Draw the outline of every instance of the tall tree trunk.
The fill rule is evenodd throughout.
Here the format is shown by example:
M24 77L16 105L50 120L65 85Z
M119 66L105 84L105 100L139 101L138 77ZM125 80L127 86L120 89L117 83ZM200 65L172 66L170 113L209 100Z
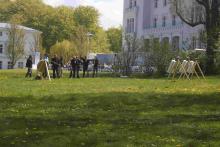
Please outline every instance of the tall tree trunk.
M213 44L214 42L214 38L213 38L211 33L207 33L207 39L208 37L207 41L207 45L206 54L207 55L206 62L206 74L213 74L214 72L214 48Z
M219 24L219 14L218 7L214 9L205 10L207 11L206 22L207 40L207 48L206 53L207 57L206 64L206 73L209 74L214 74L215 72L215 65L214 61L215 55L215 49L217 49L217 44L219 36L218 32Z
M207 35L207 43L206 56L207 54L206 61L206 73L209 74L214 74L215 72L215 65L214 61L215 57L215 51L217 48L217 44L219 36L218 31L219 26L220 28L219 21L219 14L218 5L217 7L214 5L217 5L217 1L213 1L212 6L212 8L210 8L206 7L206 26L205 24Z

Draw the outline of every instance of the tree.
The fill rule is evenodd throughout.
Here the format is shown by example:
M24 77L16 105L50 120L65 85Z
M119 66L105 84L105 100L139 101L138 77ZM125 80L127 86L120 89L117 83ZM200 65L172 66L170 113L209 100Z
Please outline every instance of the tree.
M99 26L99 18L100 14L99 13L94 7L88 6L80 6L74 9L74 11L73 18L74 16L74 21L76 24L76 26L82 26L87 29L88 32L95 33Z
M73 44L74 43L67 40L65 40L61 42L58 42L54 45L51 47L50 52L51 56L55 55L56 53L58 56L62 56L65 64L66 63L72 58L72 57L77 55L77 51L75 45Z
M136 59L141 55L139 54L142 49L143 45L142 46L143 41L142 40L137 38L136 35L131 35L125 34L124 39L124 45L122 51L118 54L117 61L116 65L114 66L119 66L119 71L121 71L123 75L128 76L132 73L132 68L136 63Z
M92 41L92 50L90 51L97 53L108 53L110 52L109 49L110 44L109 44L107 35L105 31L101 28L100 28L96 30L98 31L94 34Z
M106 31L109 44L110 44L110 48L109 46L110 51L117 53L121 51L122 43L122 28L120 27L118 28L110 28Z
M40 32L36 32L32 34L32 38L34 39L29 42L33 51L36 52L38 52L42 50L43 49L42 46L42 40L41 33Z
M57 38L57 40L61 41L65 39L70 39L71 36L74 31L75 31L76 23L74 20L74 9L70 7L62 6L55 9L56 13L54 15L54 21L58 23L53 25L59 26L58 27L58 31L56 32ZM62 33L59 31L62 30Z
M8 35L8 40L7 49L7 53L6 53L8 57L10 60L12 67L13 69L15 65L18 60L21 59L21 58L24 54L24 44L25 34L23 29L19 26L14 23L11 23L8 27L8 31L7 29Z
M77 55L83 57L88 55L86 54L88 54L90 50L89 43L89 39L88 32L86 28L82 26L78 26L76 31L74 35L72 37L72 43L73 41L77 49Z
M220 24L220 1L218 0L171 0L172 4L172 8L182 21L189 25L193 27L200 25L204 25L206 30L207 36L207 48L206 53L207 57L206 66L206 71L209 75L210 74L214 73L214 60L216 45L219 36L218 35Z
M147 47L145 44L145 47L148 52L147 53L145 64L150 67L155 67L158 75L162 75L166 74L166 70L168 65L169 65L170 61L174 55L176 53L171 50L171 44L170 46L169 41L161 41L160 43L159 39L151 38L150 38Z

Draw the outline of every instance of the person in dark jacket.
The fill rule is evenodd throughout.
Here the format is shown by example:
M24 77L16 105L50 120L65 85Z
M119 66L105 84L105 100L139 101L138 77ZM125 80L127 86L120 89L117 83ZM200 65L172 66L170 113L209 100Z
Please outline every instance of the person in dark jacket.
M99 61L97 57L94 59L93 73L93 77L97 76L95 77L97 77L98 73L98 69Z
M71 65L70 70L70 74L69 78L75 78L76 66L76 57L73 57L70 62L70 67Z
M86 71L87 73L87 78L89 75L88 71L89 59L88 61L86 56L83 58L81 58L83 66L83 79L85 76Z
M63 77L63 69L64 65L63 58L62 55L59 60L59 67L60 65L59 69L60 73L60 77Z
M27 60L26 65L26 66L28 69L25 77L32 77L32 56L30 55Z
M76 58L76 70L75 70L77 78L80 78L79 74L81 61L77 56Z
M52 68L53 72L53 78L59 78L59 57L58 59L57 55L53 55L55 56L51 59Z

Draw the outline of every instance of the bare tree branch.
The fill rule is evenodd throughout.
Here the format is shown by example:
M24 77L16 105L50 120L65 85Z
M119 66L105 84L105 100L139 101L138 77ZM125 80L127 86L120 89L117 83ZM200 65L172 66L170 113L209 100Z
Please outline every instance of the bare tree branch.
M7 55L11 62L12 66L13 69L16 63L24 54L24 47L25 39L24 41L25 34L23 29L17 25L12 23L8 26L8 38L7 51Z

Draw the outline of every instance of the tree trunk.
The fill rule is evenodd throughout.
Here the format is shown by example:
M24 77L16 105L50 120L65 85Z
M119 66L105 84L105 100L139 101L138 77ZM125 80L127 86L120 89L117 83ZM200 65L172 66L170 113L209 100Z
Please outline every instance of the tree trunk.
M215 49L217 49L217 44L219 36L218 31L219 24L218 23L218 17L219 19L218 13L214 12L215 11L219 12L217 11L219 10L207 10L206 23L207 39L207 43L206 56L207 54L206 63L206 74L214 74L215 72L215 65L214 61L215 55Z
M14 69L16 64L16 62L12 61L11 64L11 69Z
M207 34L207 46L206 53L207 57L206 66L206 73L209 74L215 74L215 63L214 61L216 52L214 51L218 48L217 46L219 35L219 25L217 24L212 23L212 25L210 25L206 26Z
M215 70L214 69L215 65L214 67L214 50L213 41L212 37L213 38L211 34L209 33L207 33L207 39L208 37L207 42L206 57L207 55L206 62L206 74L213 74Z

